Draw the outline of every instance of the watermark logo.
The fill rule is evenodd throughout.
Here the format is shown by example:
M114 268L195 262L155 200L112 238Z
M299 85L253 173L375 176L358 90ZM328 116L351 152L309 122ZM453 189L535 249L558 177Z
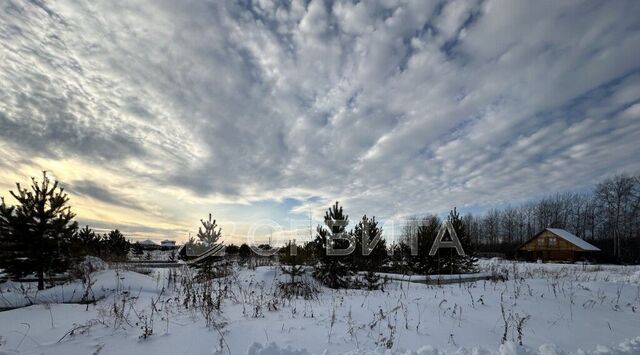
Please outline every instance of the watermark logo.
M362 229L360 246L356 236L352 233L345 231L349 221L332 220L327 227L324 244L326 255L333 256L345 256L360 252L364 257L370 255L383 238L382 230L390 231L388 243L395 241L395 225L406 225L416 220L387 220L381 228L376 229L375 235L371 235L370 227L365 224ZM283 247L264 243L260 243L259 231L267 228L280 234L288 231L275 221L264 219L252 224L245 236L245 242L257 256L269 257L278 254ZM448 248L455 249L459 256L466 255L457 233L450 220L446 220L441 223L437 234L429 250L428 256L435 256L440 249ZM224 256L224 248L216 247L219 245L209 246L195 244L197 245L186 245L186 254L192 256L201 256L205 254L209 255L215 248L215 256ZM410 247L410 255L417 256L419 249L418 242L415 233L402 241ZM298 246L294 242L287 245L289 255L296 255ZM309 229L309 243L315 239ZM393 255L393 248L387 248L387 254Z
M440 248L455 248L458 255L461 256L465 256L465 253L460 242L456 232L451 222L448 219L440 228L432 246L429 253L430 256L434 256ZM449 234L450 240L444 240L447 230Z
M393 232L396 224L402 225L404 221L388 220L380 230L374 235L370 235L369 226L365 225L361 235L361 245L357 244L356 236L346 231L348 221L332 220L328 226L325 237L324 248L326 255L335 256L347 256L355 252L365 256L370 255L383 238L382 230L391 229L392 238L386 242L393 242ZM455 249L458 256L466 256L465 252L455 229L450 220L444 220L441 225L428 253L429 256L435 256L440 249L449 248ZM275 255L284 247L271 245L268 249L257 247L266 245L256 242L261 239L257 236L257 231L266 227L279 232L286 230L276 222L271 220L261 220L250 228L246 236L246 242L255 254L266 257ZM411 255L418 255L418 240L414 236L403 241L410 246ZM296 255L298 246L294 243L287 243L289 255ZM391 255L394 251L390 248L386 251ZM316 239L310 235L310 241Z

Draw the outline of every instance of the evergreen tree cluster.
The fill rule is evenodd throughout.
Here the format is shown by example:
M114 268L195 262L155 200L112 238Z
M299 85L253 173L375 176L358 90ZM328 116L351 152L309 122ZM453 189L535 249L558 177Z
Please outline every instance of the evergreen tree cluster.
M73 234L70 243L71 247L70 254L74 260L79 260L88 255L99 257L106 260L117 261L125 260L132 247L136 255L136 246L141 248L139 243L131 244L118 229L113 230L108 233L100 235L87 226Z
M337 201L325 214L324 224L317 227L315 240L302 246L291 247L293 242L289 242L280 252L280 261L284 272L291 275L291 282L297 276L302 274L303 265L314 265L314 277L329 288L363 287L376 290L382 286L382 281L376 272L385 271L422 274L455 273L466 273L475 271L475 259L473 246L465 225L455 208L450 213L447 220L453 227L466 255L458 255L454 248L444 248L432 256L428 254L444 222L435 216L430 216L416 223L413 233L408 233L406 238L396 244L388 246L383 236L383 231L375 217L363 216L353 229L348 232L349 218ZM293 248L297 251L296 256L289 253ZM450 237L446 232L443 241L447 241Z
M55 180L51 180L44 171L41 182L33 178L30 188L24 188L17 182L15 191L10 191L10 195L18 202L14 205L9 205L3 197L0 201L0 266L6 273L15 278L23 277L30 274L35 274L38 280L38 289L44 289L45 276L54 273L66 271L71 265L89 255L99 256L104 258L117 260L126 258L130 245L124 236L117 229L103 236L98 235L87 226L79 230L70 206L68 196Z
M459 255L454 248L442 248L433 256L429 255L430 249L437 237L440 230L445 222L435 215L429 215L406 226L400 242L391 247L393 268L402 272L410 272L423 275L436 274L450 274L467 273L475 271L475 264L477 260L475 256L475 248L466 225L455 207L447 217L447 221L451 224L466 255ZM447 231L443 240L451 240ZM412 253L412 247L417 249Z

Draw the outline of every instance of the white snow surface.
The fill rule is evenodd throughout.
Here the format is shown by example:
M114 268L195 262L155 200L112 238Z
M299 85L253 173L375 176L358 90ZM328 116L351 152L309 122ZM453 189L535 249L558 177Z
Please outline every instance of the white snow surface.
M150 277L130 271L105 270L93 273L93 291L98 302L87 305L61 302L77 302L86 289L80 281L39 292L11 282L0 284L1 299L8 304L21 305L26 296L34 305L0 313L0 354L186 354L241 354L264 355L332 354L511 355L588 355L640 354L640 266L541 264L517 263L494 259L479 261L480 272L499 273L510 277L506 282L481 281L437 286L393 279L380 291L321 289L316 300L295 299L274 301L273 292L280 279L289 280L276 266L260 267L254 270L237 267L231 276L213 282L213 288L229 288L219 311L214 314L215 327L206 327L202 311L183 307L184 288L168 282L169 270L160 268ZM152 301L157 309L153 321L153 335L141 339L144 318L150 319ZM125 298L128 321L117 324L112 309ZM527 317L522 328L523 347L519 345L517 321ZM507 319L507 340L503 343L504 323L501 309ZM186 270L179 273L179 279L190 275ZM310 275L305 275L307 282L314 283Z
M19 307L37 304L77 303L82 301L84 296L87 301L104 299L118 290L120 292L141 293L158 292L162 286L157 281L139 273L130 271L103 270L93 273L90 281L92 285L89 289L81 282L73 282L38 291L35 283L15 283L10 281L0 285L0 308L6 308Z

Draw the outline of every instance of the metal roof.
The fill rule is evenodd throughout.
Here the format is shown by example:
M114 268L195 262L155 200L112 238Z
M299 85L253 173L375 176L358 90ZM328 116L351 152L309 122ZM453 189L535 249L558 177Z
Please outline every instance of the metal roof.
M563 229L553 228L545 228L550 232L576 246L586 251L600 251L600 249L596 247L575 235Z

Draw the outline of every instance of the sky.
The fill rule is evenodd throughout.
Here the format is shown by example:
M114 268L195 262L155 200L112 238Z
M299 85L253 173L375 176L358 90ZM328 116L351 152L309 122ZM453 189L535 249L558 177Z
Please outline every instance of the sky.
M640 172L640 30L640 1L438 1L416 0L343 1L107 0L0 0L0 195L9 197L9 190L46 170L66 189L78 221L100 230L118 228L131 238L174 239L181 241L198 230L199 220L212 212L228 242L241 242L250 231L260 236L309 233L309 213L315 225L332 202L339 200L353 222L365 214L387 220L428 213L445 213L455 206L464 211L481 212L493 206L516 203L549 193L584 189L613 174Z

